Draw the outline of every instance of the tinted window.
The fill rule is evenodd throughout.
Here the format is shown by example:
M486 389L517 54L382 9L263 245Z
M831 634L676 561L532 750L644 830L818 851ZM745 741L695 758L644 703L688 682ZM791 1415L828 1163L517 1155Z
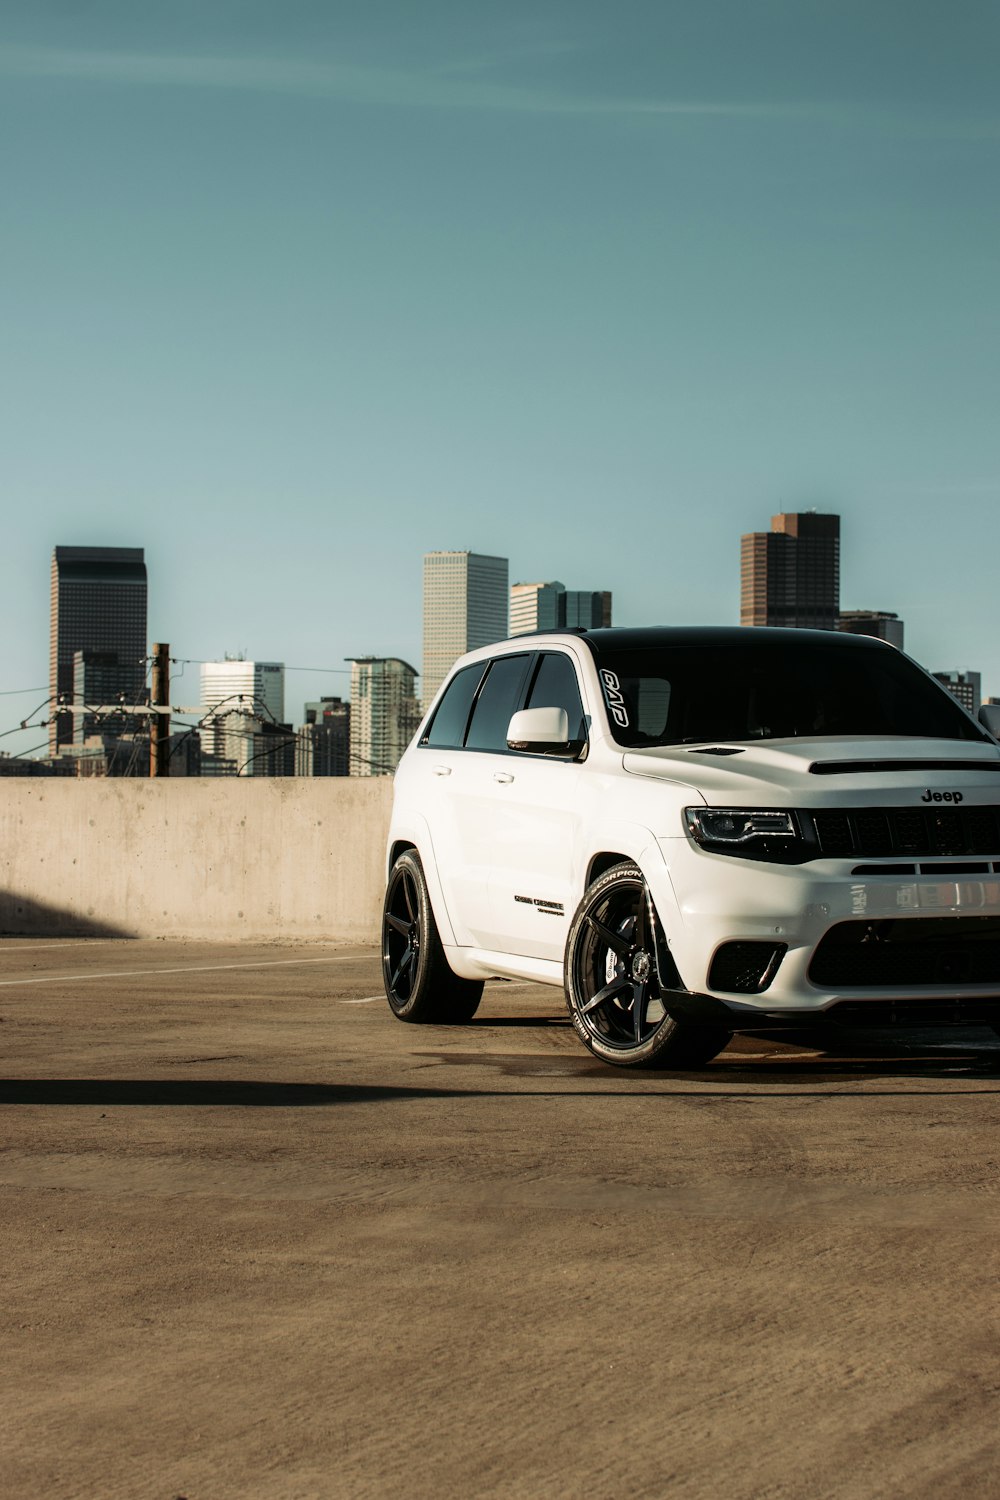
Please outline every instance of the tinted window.
M499 658L493 662L476 703L466 743L468 748L507 751L506 736L510 719L518 707L525 674L530 658L526 655Z
M566 709L569 725L569 739L578 741L586 739L586 726L575 666L568 656L558 653L546 653L541 656L539 666L527 700L526 707L560 707Z
M976 740L983 737L943 687L939 688L910 660L891 649L857 649L832 641L830 645L757 644L746 647L687 647L600 652L599 673L614 739L626 746L842 735L919 737Z
M479 663L459 671L447 688L435 713L428 732L421 742L433 746L460 747L463 742L474 695L483 675L484 665Z

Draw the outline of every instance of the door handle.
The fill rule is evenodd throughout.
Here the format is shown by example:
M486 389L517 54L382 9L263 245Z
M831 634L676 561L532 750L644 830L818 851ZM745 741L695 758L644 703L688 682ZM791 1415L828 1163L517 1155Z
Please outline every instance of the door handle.
M514 779L513 774L502 772L496 772L494 775L494 780L499 783L505 784L512 783Z
M432 767L433 774L440 776L447 776L451 774L451 767L444 765L436 765Z

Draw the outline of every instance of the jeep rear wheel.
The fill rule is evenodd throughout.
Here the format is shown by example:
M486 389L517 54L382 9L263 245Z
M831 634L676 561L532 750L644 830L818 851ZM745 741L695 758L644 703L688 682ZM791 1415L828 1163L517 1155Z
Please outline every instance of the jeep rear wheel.
M385 990L392 1012L401 1020L414 1023L460 1024L471 1019L479 1005L484 982L461 978L450 969L440 941L419 856L412 848L399 855L390 872L384 904L382 932L382 965Z
M576 1032L592 1053L603 1061L618 1066L674 1068L698 1068L724 1048L731 1034L725 1030L667 1016L659 983L658 920L640 868L629 862L616 865L592 883L574 917L566 947L565 986L568 1009Z

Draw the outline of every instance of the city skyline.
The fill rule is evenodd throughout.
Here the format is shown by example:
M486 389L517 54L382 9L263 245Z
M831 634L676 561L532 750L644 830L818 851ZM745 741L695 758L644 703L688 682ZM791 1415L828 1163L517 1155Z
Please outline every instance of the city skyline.
M843 519L841 606L898 613L910 653L933 670L978 669L988 693L1000 690L1000 645L991 619L1000 531L1000 443L994 413L1000 366L994 288L1000 209L993 187L1000 145L994 64L1000 19L987 9L844 5L647 3L555 5L338 7L293 0L285 7L127 7L95 0L85 8L10 5L0 55L8 125L3 468L6 525L0 619L0 731L11 728L45 697L45 602L36 585L54 543L145 546L150 568L149 636L191 663L233 652L286 661L291 704L344 692L347 654L421 658L420 555L451 546L509 558L512 578L592 579L614 594L616 623L736 621L740 599L734 540L775 512L836 511ZM20 752L46 738L0 740Z
M173 670L171 676L171 704L178 705L183 699L186 706L193 709L196 701L201 708L210 707L204 688L206 672L252 670L261 663L248 660L245 651L225 652L221 658L196 658L182 657L171 647L171 659ZM992 678L969 662L944 664L939 660L925 660L920 664L941 680L971 673L978 685L982 681L982 702L991 696ZM27 739L36 741L32 748L36 757L42 753L46 745L35 738L43 732L37 725L49 715L46 709L33 716L36 728L8 734L0 740L0 753L14 756L32 753L24 748ZM297 683L308 684L315 678L338 677L351 679L351 668L343 666L326 668L308 667L288 668L282 661L272 661L267 665L282 674L283 684L290 675ZM863 609L845 612L845 616L869 616L879 623L865 632L891 639L898 647L904 622L877 610ZM746 572L747 543L771 533L758 533L735 539L738 550L735 565L738 604L746 589L741 587L741 579L745 586ZM308 708L314 707L319 694L307 686L302 686L302 693L311 693L311 697L304 696L301 716L294 705L299 689L288 694L293 707L288 719L298 730L309 725ZM428 558L436 556L459 558L478 555L453 552L423 555L423 579L422 618L426 621L426 590ZM0 711L6 701L12 701L23 694L0 687ZM772 517L772 525L789 523L808 518L785 514ZM196 694L187 693L181 688L185 680L195 685L196 673L200 673L201 680ZM53 560L56 553L75 553L85 549L57 546L51 555ZM144 549L112 549L123 554L143 557ZM349 683L340 682L339 693L331 696L349 698ZM364 652L355 658L349 656L346 660L376 659L373 653ZM656 621L615 622L620 623L686 623L690 622L660 620ZM182 724L178 718L177 727L182 730L194 728L194 722ZM860 623L856 619L852 625L844 624L842 628L859 630ZM821 518L839 524L840 516L833 515ZM483 562L507 563L507 559L497 558L487 559ZM421 700L425 708L430 701L421 694ZM975 660L980 661L988 654L985 650ZM907 654L915 654L907 643ZM12 720L7 729L12 729L16 720ZM512 596L513 590L508 587L507 594ZM610 603L610 595L604 595L605 600ZM887 628L889 620L895 622ZM40 687L34 691L45 691Z

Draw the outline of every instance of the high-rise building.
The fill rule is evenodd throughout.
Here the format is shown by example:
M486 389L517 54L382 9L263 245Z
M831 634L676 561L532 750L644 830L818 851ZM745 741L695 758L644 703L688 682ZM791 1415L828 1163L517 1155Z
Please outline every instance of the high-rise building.
M981 691L981 674L975 671L963 670L934 672L932 675L947 688L967 712L976 717L982 704Z
M422 696L424 704L429 704L457 658L467 651L506 638L508 626L508 562L506 558L481 555L466 551L436 551L424 555L423 596L423 655Z
M560 618L560 606L565 598L565 586L557 580L547 582L529 583L516 583L510 587L509 633L511 637L539 630L556 629L564 622Z
M283 663L251 661L228 657L221 661L203 663L201 671L201 695L205 718L201 732L202 756L202 774L275 774L267 770L271 746L257 742L267 726L281 726L287 736L291 732L284 722L284 667Z
M420 710L416 695L416 670L399 658L352 657L350 720L350 775L374 776L393 772L420 722Z
M895 613L883 611L856 610L852 611L841 611L838 618L837 629L842 632L868 636L883 640L902 650L904 642L904 623Z
M836 629L839 612L839 576L840 516L811 511L803 513L784 513L772 517L770 532L745 534L741 540L741 624L829 629Z
M306 703L304 707L305 722L297 735L295 773L299 776L348 776L350 768L350 704L337 697L325 697L317 702Z
M146 687L147 628L147 576L143 548L55 546L51 567L50 654L50 694L54 703L59 696L69 703L74 695L74 653L101 653L106 668L114 663L120 670L120 692L132 703L149 702ZM52 757L74 741L73 714L53 712L50 717L49 750Z
M610 626L612 622L612 595L610 591L566 591L563 601L561 625L570 628L594 629Z
M511 637L534 631L581 627L588 629L611 625L612 596L610 592L569 591L558 580L541 583L518 583L510 588L510 616L509 633Z
M251 743L245 758L238 768L238 774L261 777L293 777L296 773L296 757L297 735L289 723L276 723L267 719L258 719L252 722Z
M76 712L73 716L72 744L79 749L89 737L96 735L143 740L148 750L149 724L148 717L110 711L115 704L134 704L137 674L134 665L121 664L118 653L79 650L73 653L73 701L76 707L102 708L106 712Z

